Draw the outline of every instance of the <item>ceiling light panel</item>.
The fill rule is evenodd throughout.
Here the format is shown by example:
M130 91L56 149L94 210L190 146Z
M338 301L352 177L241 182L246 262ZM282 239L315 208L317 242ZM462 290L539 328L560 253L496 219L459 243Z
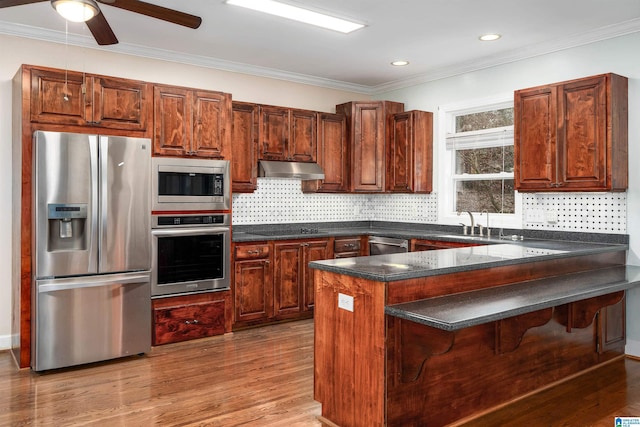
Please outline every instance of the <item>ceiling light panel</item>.
M283 3L271 0L226 0L227 4L244 7L250 9L293 20L341 32L346 34L364 27L364 25L309 10Z

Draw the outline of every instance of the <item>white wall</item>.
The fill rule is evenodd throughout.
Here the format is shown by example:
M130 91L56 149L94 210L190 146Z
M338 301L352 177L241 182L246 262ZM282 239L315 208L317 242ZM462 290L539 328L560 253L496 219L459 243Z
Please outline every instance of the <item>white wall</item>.
M235 73L114 53L98 50L63 45L9 36L0 35L0 158L0 349L10 348L11 318L11 145L12 140L11 119L12 115L11 92L11 81L21 64L30 64L140 80L228 92L236 100L284 106L328 112L335 112L335 105L353 100L367 100L369 96L361 94Z
M610 72L629 77L629 188L627 192L627 232L630 236L629 264L640 265L640 171L635 162L640 156L640 72L640 32L629 35L511 63L377 95L376 98L404 102L407 110L417 109L437 112L439 106L477 98L485 98L523 88ZM628 293L627 308L627 353L640 356L640 288ZM438 179L438 166L437 161L434 165L434 180ZM438 123L434 123L434 136L439 134ZM434 158L437 158L438 148L437 143L434 149Z

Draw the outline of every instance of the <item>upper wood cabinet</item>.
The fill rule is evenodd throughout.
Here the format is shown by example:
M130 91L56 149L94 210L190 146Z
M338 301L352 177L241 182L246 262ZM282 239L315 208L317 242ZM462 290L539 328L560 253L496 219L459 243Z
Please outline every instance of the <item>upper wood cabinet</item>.
M259 133L259 159L264 160L313 162L316 158L316 113L311 111L264 105L260 105Z
M404 104L387 101L373 101L362 102L358 101L337 105L336 112L346 116L347 123L348 145L350 160L350 191L357 192L383 192L385 188L385 146L387 119L388 115L404 111Z
M23 66L23 71L30 73L30 120L34 123L61 125L86 126L132 131L146 131L151 114L152 86L145 82L94 75L71 71Z
M515 91L514 122L515 187L520 191L624 191L628 184L628 133L627 78L613 74L605 74L591 77Z
M232 108L231 156L232 164L232 189L233 193L252 192L257 188L258 137L259 106L255 104L232 101Z
M231 96L225 93L170 86L156 85L154 89L154 155L169 156L194 156L217 159L229 158L231 133L229 128L231 117Z
M324 172L325 178L322 180L308 180L302 181L301 187L304 192L347 192L349 189L349 163L347 145L347 138L346 118L343 114L322 113L318 113L317 118L317 162Z
M433 164L432 155L433 133L433 114L429 112L413 110L411 111L393 114L389 116L387 145L386 190L390 192L419 193L430 193L432 189L432 174Z

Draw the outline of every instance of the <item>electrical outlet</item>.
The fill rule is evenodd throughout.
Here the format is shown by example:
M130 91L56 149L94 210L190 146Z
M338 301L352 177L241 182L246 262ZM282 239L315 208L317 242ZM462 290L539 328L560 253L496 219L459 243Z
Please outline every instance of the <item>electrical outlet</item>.
M339 293L338 296L338 307L347 311L353 312L354 310L354 300L353 296L350 296L345 294Z
M558 219L558 211L554 209L549 209L551 210L547 210L546 215L546 221L549 223L557 223Z
M544 223L545 217L544 209L540 208L530 208L532 209L527 209L525 215L525 222L530 223Z

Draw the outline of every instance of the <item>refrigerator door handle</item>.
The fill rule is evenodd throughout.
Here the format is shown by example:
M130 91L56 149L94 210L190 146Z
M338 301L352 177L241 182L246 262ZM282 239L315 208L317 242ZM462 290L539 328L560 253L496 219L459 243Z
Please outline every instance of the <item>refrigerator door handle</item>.
M64 290L79 289L106 286L120 284L144 283L150 281L150 276L148 272L139 274L113 275L107 277L99 276L61 279L41 280L37 280L37 287L38 293L43 293Z
M99 225L98 220L99 216L98 203L98 199L99 195L97 190L98 188L99 171L98 156L98 143L97 136L91 135L89 138L90 162L91 196L91 212L90 216L91 226L90 225L89 253L92 255L89 260L89 272L98 272L98 249L100 246L99 237Z

